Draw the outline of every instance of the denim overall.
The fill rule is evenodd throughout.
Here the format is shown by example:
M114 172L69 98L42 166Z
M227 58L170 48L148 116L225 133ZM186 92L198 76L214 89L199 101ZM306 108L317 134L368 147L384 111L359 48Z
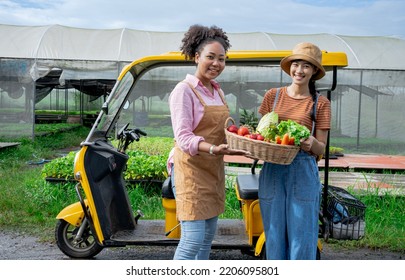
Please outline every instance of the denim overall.
M320 204L321 186L316 158L306 152L300 150L296 157L290 165L282 165L265 162L259 176L259 190L258 194L266 241L265 243L267 259L278 260L315 260L316 256L319 225L318 224ZM274 111L278 96L278 90L273 106ZM313 108L315 110L318 98L317 97ZM312 132L313 136L315 124L313 121Z

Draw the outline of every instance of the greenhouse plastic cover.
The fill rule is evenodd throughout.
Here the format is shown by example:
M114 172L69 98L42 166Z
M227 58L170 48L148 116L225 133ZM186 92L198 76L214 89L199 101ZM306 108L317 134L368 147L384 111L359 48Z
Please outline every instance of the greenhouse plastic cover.
M171 51L178 51L185 32L161 32L143 31L124 28L120 29L85 29L68 27L59 25L37 26L26 26L0 25L0 58L18 58L31 59L32 61L26 68L27 72L25 76L29 76L34 80L44 76L53 68L64 69L64 74L72 78L80 72L81 77L92 78L92 71L97 72L97 77L110 78L115 79L117 75L117 63L124 62L128 63L145 56L165 53ZM405 40L393 37L346 36L327 34L286 35L261 32L254 32L250 33L228 33L233 50L290 50L299 42L308 41L317 45L323 50L334 52L344 52L348 55L349 68L358 69L374 69L403 70L405 63Z
M86 106L98 97L106 95L125 65L137 59L151 55L158 55L173 51L178 51L185 32L160 32L142 31L123 28L107 30L73 28L59 25L39 26L20 26L0 25L0 114L0 136L34 136L34 125L37 115L35 111L40 102L48 97L49 104L59 96L59 89L66 89L60 98L60 106L67 106L68 102L61 99L69 97L71 92L79 91L87 96L94 92ZM405 99L405 40L393 37L346 36L327 34L288 35L259 32L251 33L227 33L232 45L231 50L291 50L297 43L305 41L315 43L323 50L331 52L345 52L348 59L348 66L338 71L338 85L332 96L333 116L331 134L334 138L338 135L357 139L356 146L361 147L360 138L376 138L390 141L390 147L397 147L397 151L404 151L405 122L401 122L405 117L403 106ZM284 85L290 78L276 66L264 68L250 67L238 72L238 77L230 66L222 77L235 74L235 77L227 78L234 83L221 83L232 103L244 108L255 110L263 97L264 92L259 87L264 87ZM135 103L143 105L143 97L149 100L146 104L162 104L160 115L167 115L167 94L181 76L170 68L157 68L155 74L156 80L149 71L143 77L148 83L139 82L143 96L139 96ZM331 72L316 85L321 88L328 88L331 83ZM150 109L141 107L131 114L136 119L137 114L146 113ZM369 144L365 149L369 152L382 151ZM238 81L250 87L246 90L242 87L235 89ZM166 79L173 74L173 82ZM44 109L52 109L50 105ZM180 72L184 69L175 69Z

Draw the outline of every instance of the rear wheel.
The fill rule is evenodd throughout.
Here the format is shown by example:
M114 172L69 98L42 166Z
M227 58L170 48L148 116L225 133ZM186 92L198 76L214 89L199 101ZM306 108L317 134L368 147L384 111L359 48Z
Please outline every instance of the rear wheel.
M98 244L96 240L91 231L90 227L88 223L81 237L77 239L76 237L79 230L79 227L72 225L64 220L59 220L56 226L55 231L55 236L57 245L62 252L66 255L72 258L91 258L98 254L104 248Z

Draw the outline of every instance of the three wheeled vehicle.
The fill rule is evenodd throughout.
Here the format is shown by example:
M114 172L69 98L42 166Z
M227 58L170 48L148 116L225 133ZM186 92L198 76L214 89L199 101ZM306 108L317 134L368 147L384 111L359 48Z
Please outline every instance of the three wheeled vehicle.
M169 246L178 244L180 233L180 227L176 217L176 204L169 184L170 180L166 180L162 188L162 203L165 210L165 220L142 219L143 214L132 209L128 196L123 175L128 158L126 151L131 143L150 133L145 129L147 122L137 119L138 113L134 103L151 93L163 99L168 95L176 83L184 78L186 73L194 73L194 64L188 61L177 51L160 55L145 57L135 61L125 67L119 76L114 87L108 96L88 136L81 144L81 149L77 152L74 162L74 176L77 181L76 188L79 201L63 209L56 217L58 221L55 232L57 245L63 253L72 258L90 258L96 255L105 247L117 247L131 245ZM227 101L236 120L239 108L251 108L260 104L260 98L268 88L283 86L289 79L279 68L280 60L291 53L291 51L229 51L226 70L221 74L219 81L225 92ZM213 248L230 249L239 249L243 252L249 252L259 257L263 256L265 240L257 195L257 176L253 165L251 174L239 174L236 179L235 188L240 203L243 219L220 219ZM336 86L338 68L347 66L346 54L338 52L323 52L323 65L328 72L327 76L320 81L319 91L326 93L329 99ZM325 173L328 168L328 153L327 151ZM119 144L114 146L111 141L118 140ZM317 250L322 251L320 242ZM327 186L327 174L325 174L325 183Z

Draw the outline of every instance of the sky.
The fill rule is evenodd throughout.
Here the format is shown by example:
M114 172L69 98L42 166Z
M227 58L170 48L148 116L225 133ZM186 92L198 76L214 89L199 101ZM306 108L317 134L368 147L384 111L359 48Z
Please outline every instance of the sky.
M203 1L177 0L27 0L0 0L0 24L15 25L40 26L57 24L71 27L97 29L116 29L125 28L150 31L175 32L184 32L191 24L214 25L220 27L228 33L263 32L279 34L314 34L325 33L338 35L359 36L391 36L405 39L405 0L230 0Z

